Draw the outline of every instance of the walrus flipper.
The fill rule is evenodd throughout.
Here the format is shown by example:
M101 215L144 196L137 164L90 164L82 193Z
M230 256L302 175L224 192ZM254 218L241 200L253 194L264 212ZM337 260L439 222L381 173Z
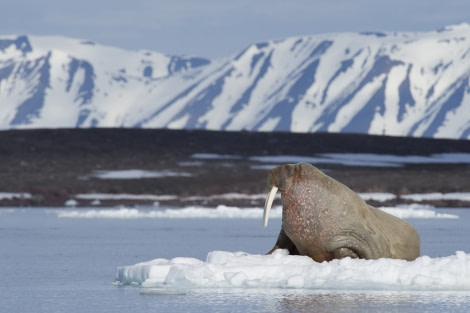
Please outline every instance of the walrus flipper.
M281 229L277 240L275 246L266 254L272 254L275 250L280 249L286 249L288 250L290 255L299 255L299 253L295 245L291 240L285 233L283 229Z
M353 258L359 258L358 254L356 252L349 248L339 248L333 252L334 259L340 259L348 257Z

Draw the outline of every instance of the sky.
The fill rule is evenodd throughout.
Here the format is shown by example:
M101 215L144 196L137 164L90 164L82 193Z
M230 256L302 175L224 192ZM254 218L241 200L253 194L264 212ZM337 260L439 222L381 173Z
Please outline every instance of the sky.
M234 1L214 0L73 0L0 0L0 35L57 35L91 40L101 44L114 46L131 50L152 50L171 55L191 55L213 59L230 56L239 52L251 44L290 37L326 33L373 31L432 31L450 25L466 22L470 23L470 0L392 0L241 0Z

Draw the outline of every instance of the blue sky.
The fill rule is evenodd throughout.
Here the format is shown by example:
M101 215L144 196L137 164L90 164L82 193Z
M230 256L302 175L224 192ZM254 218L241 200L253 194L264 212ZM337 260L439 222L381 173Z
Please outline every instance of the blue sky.
M369 0L241 0L234 1L212 0L93 0L15 0L0 4L0 35L20 34L35 35L59 35L92 40L99 43L133 50L148 49L170 54L185 54L213 58L229 56L240 51L250 44L273 39L280 39L293 36L335 32L380 31L429 31L438 29L444 26L470 21L470 0L395 0L391 1Z

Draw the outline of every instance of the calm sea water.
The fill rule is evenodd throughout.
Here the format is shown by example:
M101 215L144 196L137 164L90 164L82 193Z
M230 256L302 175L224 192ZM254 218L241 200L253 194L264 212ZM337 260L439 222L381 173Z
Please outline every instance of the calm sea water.
M241 251L257 254L264 253L272 247L280 227L280 220L271 220L268 229L263 229L259 220L235 219L74 219L60 218L44 209L0 209L0 312L234 312L468 312L470 305L470 292L422 292L318 290L240 289L214 289L189 291L183 294L156 294L134 286L118 286L113 283L116 267L124 265L129 265L157 258L169 258L185 256L204 260L208 252L216 250ZM458 250L470 251L469 231L470 209L441 209L442 212L460 215L460 219L412 219L408 221L417 228L422 240L422 254L437 257L450 256Z

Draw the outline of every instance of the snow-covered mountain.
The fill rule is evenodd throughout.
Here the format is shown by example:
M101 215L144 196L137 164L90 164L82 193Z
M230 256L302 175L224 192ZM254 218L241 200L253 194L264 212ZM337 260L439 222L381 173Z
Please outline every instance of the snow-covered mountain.
M437 31L418 33L342 33L297 37L255 44L235 55L217 60L180 56L170 56L151 51L128 51L81 40L59 37L13 36L0 36L0 129L23 128L96 127L130 127L268 131L316 132L348 132L405 136L459 138L470 139L470 24L459 24Z

